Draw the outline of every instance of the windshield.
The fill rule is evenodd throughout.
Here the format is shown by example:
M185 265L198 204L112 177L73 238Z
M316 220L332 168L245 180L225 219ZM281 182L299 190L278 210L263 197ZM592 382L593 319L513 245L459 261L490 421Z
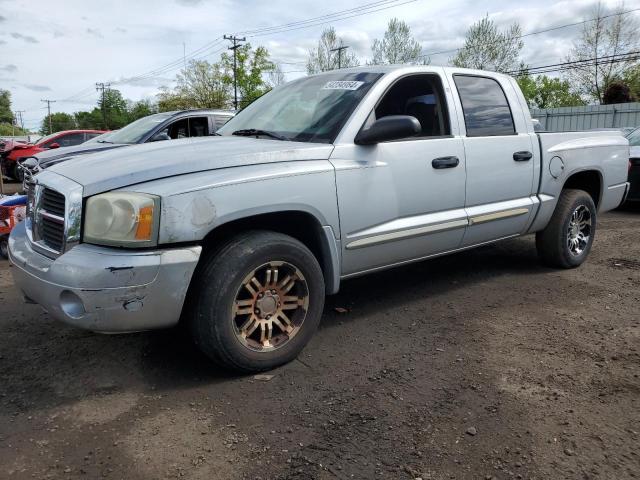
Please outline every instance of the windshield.
M60 133L61 132L57 132L52 134L51 134L41 138L42 139L39 139L35 145L39 145L43 144L59 135Z
M107 132L100 135L94 137L86 141L84 144L88 144L99 143L103 142L109 138L114 133L118 131L119 130L115 130L113 131Z
M627 139L628 139L630 146L640 146L640 128L637 128L627 135Z
M158 125L174 114L172 113L159 113L138 119L119 130L110 134L108 138L104 139L100 139L104 142L118 144L133 144L138 143L154 129Z
M252 103L225 124L217 133L224 135L231 135L235 132L262 130L293 141L323 143L332 143L355 108L371 87L383 75L377 73L359 72L357 73L338 73L324 74L295 80L269 92Z

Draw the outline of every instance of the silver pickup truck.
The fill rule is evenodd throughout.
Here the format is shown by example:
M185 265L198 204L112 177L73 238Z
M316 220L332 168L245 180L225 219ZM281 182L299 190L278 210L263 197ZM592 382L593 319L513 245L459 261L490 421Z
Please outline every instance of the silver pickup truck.
M440 67L406 66L344 69L295 80L264 95L227 123L216 137L154 143L95 154L57 165L36 176L30 192L28 218L10 237L9 248L15 282L27 299L43 306L55 319L96 332L131 332L185 324L200 348L220 365L245 372L269 369L295 358L318 327L326 294L338 292L341 280L534 232L541 261L559 268L577 267L586 259L594 239L597 215L620 205L627 192L628 141L613 132L536 134L524 97L514 79L501 74Z

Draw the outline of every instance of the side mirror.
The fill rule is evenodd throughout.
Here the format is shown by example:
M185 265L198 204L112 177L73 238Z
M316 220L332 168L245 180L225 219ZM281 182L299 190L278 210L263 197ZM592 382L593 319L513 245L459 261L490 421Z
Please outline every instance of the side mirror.
M171 140L171 137L165 132L160 132L153 136L150 140L152 142L160 141Z
M386 141L397 140L414 136L421 132L421 124L415 117L404 115L396 115L383 117L374 122L368 129L359 131L353 142L359 145L370 145Z
M58 143L54 142L49 145L49 148L52 149L60 148L60 145Z
M21 166L28 169L32 169L38 166L39 164L38 160L36 158L32 157L27 157L19 162L20 166Z

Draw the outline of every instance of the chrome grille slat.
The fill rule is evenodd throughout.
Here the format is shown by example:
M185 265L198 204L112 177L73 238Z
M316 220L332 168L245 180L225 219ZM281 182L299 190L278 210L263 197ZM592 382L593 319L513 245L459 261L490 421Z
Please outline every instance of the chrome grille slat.
M43 192L41 203L41 208L47 211L48 213L64 218L65 212L65 196L55 191L48 188L45 188Z
M80 239L83 190L82 186L71 180L53 173L45 171L28 181L28 213L26 221L27 234L35 250L44 255L54 258L62 254L77 245Z
M45 187L42 193L39 208L39 215L41 216L42 234L43 244L61 254L64 246L64 226L65 204L65 196L49 188Z

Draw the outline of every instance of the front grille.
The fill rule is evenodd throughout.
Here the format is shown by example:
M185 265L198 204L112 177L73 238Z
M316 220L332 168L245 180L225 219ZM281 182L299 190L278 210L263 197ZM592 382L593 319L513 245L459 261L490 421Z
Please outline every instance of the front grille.
M65 214L65 197L61 194L55 191L48 188L45 188L43 192L41 201L40 208L53 215L64 218Z
M44 244L58 252L62 251L64 244L64 224L62 224L44 217L42 223L42 228L41 233Z
M33 228L32 232L34 240L41 246L56 253L62 253L65 248L65 223L66 201L65 196L53 189L35 184L31 184L28 193L29 214Z
M28 197L26 227L33 248L40 253L51 258L55 258L72 248L79 243L81 228L83 192L82 186L66 178L44 170L26 184Z

